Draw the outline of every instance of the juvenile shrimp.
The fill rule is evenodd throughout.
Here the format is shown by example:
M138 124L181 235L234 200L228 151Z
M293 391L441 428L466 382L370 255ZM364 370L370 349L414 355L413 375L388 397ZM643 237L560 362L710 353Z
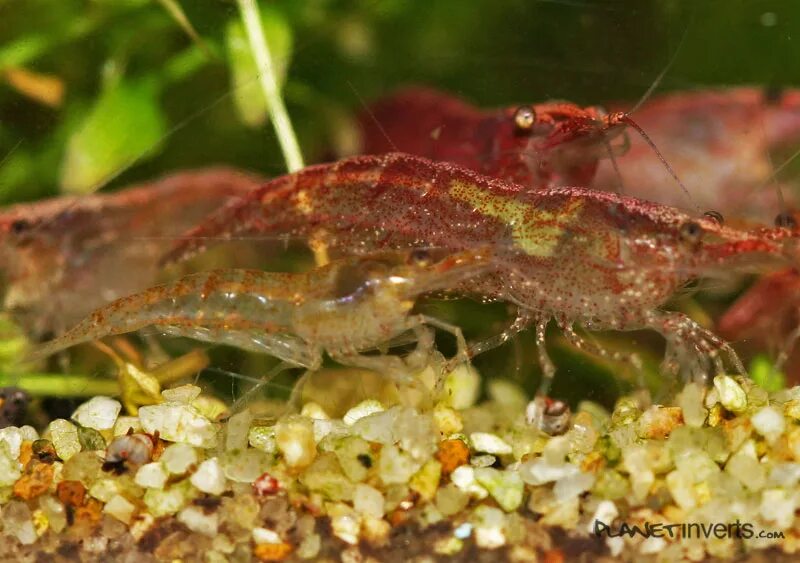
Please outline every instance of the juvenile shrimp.
M677 209L645 201L584 188L553 188L535 191L453 165L404 154L389 154L380 156L364 156L316 166L271 181L213 215L189 232L165 260L174 260L201 249L210 242L243 233L280 234L312 241L320 235L331 249L349 253L384 248L431 246L457 251L491 244L496 270L462 283L460 288L488 299L503 299L518 306L518 317L508 331L470 348L473 355L503 343L515 333L533 323L546 383L555 372L545 350L545 327L553 318L572 342L593 352L604 353L573 330L573 325L592 330L655 329L667 339L666 369L703 377L711 366L721 370L720 351L725 351L738 369L744 369L728 344L681 313L662 310L663 304L692 278L758 271L795 262L797 231L788 228L737 230L706 217L695 218Z
M34 337L60 332L96 308L116 298L147 287L155 282L158 274L157 259L164 251L169 240L221 205L231 196L243 194L259 185L259 178L229 168L211 168L170 175L153 183L136 186L119 192L79 197L61 197L36 203L15 205L0 211L0 271L6 286L3 307Z
M425 293L451 287L491 268L491 259L483 250L473 249L434 259L435 251L417 249L401 252L390 252L338 261L304 274L294 274L232 269L198 273L115 301L97 310L62 336L36 349L30 359L42 358L77 344L152 326L169 335L185 337L271 355L290 365L314 370L320 367L325 352L340 363L388 372L394 375L407 373L399 357L365 355L361 353L387 343L409 331L414 333L420 347L414 357L425 360L433 341L429 326L447 330L456 337L463 356L467 347L459 329L437 319L411 312L417 297Z
M692 191L693 199L700 208L717 210L727 217L741 217L768 225L781 203L771 186L773 171L769 153L782 149L797 147L800 142L800 90L794 89L780 91L749 87L674 93L654 97L635 110L636 121L656 144L677 175L688 185L698 187ZM674 182L643 139L631 136L629 151L617 161L618 170L608 162L601 162L592 186L606 191L617 185L619 173L629 195L673 206L685 205L685 200L674 188ZM610 105L614 111L625 111L629 108L624 104ZM791 197L791 190L781 190L785 194Z

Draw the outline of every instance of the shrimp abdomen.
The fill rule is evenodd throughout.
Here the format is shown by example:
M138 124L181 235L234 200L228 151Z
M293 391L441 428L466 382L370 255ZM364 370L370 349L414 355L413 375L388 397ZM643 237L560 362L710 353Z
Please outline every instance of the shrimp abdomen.
M290 282L291 275L245 270L221 270L189 275L171 284L161 285L115 301L99 309L60 337L34 350L30 359L41 358L81 343L135 331L151 326L162 327L171 334L196 337L197 331L204 331L206 341L221 341L225 331L260 331L268 333L279 332L287 327L295 304L292 300L296 286ZM216 333L220 338L211 338Z

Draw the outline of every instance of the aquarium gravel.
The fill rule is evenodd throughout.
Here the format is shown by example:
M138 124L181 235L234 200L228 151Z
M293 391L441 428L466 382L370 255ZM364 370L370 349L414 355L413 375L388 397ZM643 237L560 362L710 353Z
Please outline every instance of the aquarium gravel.
M791 560L800 550L800 523L795 515L800 501L800 387L769 393L746 378L718 376L710 386L687 383L671 405L654 404L645 392L621 398L612 413L595 403L583 402L573 412L565 434L548 436L525 421L529 402L523 391L508 381L491 382L488 401L475 405L475 370L460 369L449 376L442 399L432 404L384 404L372 398L349 406L342 416L329 416L320 404L306 401L300 412L264 422L246 409L231 416L217 416L198 386L186 385L163 392L163 403L139 409L139 417L122 416L119 401L97 396L78 407L71 420L55 419L40 435L30 426L0 429L1 556L4 560L161 561L277 561L290 560L373 561L494 560L555 562L569 560L699 561L709 559Z

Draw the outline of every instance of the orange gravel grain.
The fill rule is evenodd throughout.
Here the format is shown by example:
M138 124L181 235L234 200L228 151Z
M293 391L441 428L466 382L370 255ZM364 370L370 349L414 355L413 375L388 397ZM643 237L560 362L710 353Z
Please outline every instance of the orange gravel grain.
M54 476L54 465L45 463L35 460L26 466L25 474L22 475L13 486L13 492L16 496L25 500L30 500L39 496L48 491Z
M436 455L436 459L442 464L442 475L448 475L454 471L458 466L465 465L469 460L469 449L465 442L459 439L450 439L440 441Z
M280 543L275 543L259 544L254 547L254 554L260 561L281 561L287 558L291 553L293 548L290 544L284 542Z

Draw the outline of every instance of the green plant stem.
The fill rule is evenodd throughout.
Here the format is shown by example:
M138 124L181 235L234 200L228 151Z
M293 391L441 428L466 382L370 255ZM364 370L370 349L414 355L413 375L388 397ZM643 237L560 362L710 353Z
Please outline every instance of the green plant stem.
M0 386L16 386L35 396L56 396L64 398L95 396L99 395L110 396L117 396L120 392L119 383L114 379L104 379L90 376L41 373L42 374L27 374L19 376L15 376L8 374L0 374Z
M255 0L238 0L239 7L247 33L248 39L256 64L259 69L259 81L266 99L269 113L279 141L289 172L294 172L303 168L304 164L298 143L277 84L271 55L265 37L260 17Z

